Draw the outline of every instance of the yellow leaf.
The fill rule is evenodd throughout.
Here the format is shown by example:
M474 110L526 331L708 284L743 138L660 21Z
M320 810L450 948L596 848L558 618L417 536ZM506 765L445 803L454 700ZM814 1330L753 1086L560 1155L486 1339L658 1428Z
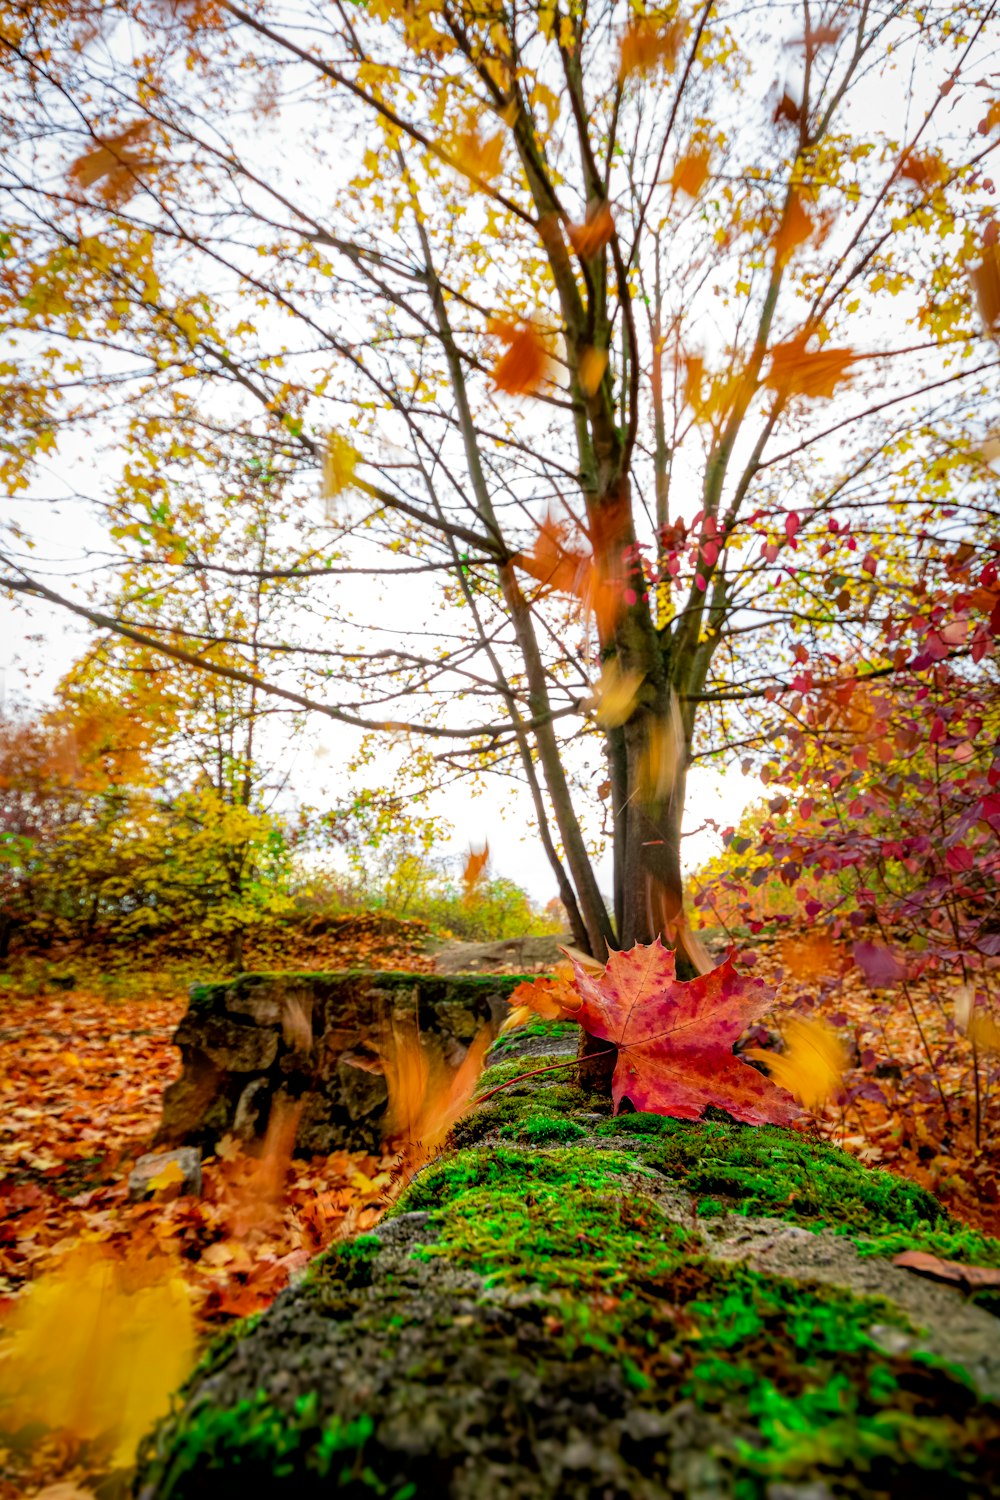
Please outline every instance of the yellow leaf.
M981 1011L973 1013L968 1025L967 1034L977 1047L984 1051L995 1054L1000 1054L1000 1025L989 1015Z
M581 387L587 396L592 396L599 387L608 363L608 351L588 346L580 356L578 373Z
M336 498L353 485L356 466L360 456L355 448L346 438L335 432L330 432L327 437L323 463L322 492L324 498L328 500Z
M94 1247L77 1250L58 1269L33 1284L10 1318L13 1339L0 1368L0 1397L5 1399L3 1422L10 1431L30 1421L70 1431L83 1441L109 1435L115 1442L115 1466L131 1466L138 1442L154 1422L169 1411L171 1395L188 1374L194 1361L194 1328L187 1288L165 1259L157 1263L158 1279L152 1281L148 1266L133 1267L104 1258Z
M785 1024L783 1035L786 1049L781 1054L758 1048L747 1049L743 1055L766 1063L769 1073L779 1085L787 1089L808 1109L815 1110L822 1106L838 1089L847 1064L846 1053L837 1035L824 1022L792 1019Z
M184 1173L177 1160L171 1160L149 1181L149 1188L156 1194L167 1191L174 1187L180 1187L184 1181Z
M634 670L622 672L615 660L611 659L603 665L600 682L595 690L597 722L604 727L616 727L624 723L631 715L637 695L644 680L644 673Z

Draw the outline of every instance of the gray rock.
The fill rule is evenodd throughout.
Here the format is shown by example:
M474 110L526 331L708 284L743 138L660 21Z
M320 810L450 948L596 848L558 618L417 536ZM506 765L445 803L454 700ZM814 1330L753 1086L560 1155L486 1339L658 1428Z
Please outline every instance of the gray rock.
M176 1165L181 1174L180 1195L200 1195L202 1188L202 1175L200 1154L196 1148L183 1147L163 1152L148 1153L139 1158L128 1179L129 1202L137 1202L153 1196L155 1189L153 1185L156 1178L172 1165Z
M265 1076L253 1080L243 1089L238 1101L233 1119L232 1133L243 1140L249 1141L262 1132L262 1122L267 1118L269 1081Z

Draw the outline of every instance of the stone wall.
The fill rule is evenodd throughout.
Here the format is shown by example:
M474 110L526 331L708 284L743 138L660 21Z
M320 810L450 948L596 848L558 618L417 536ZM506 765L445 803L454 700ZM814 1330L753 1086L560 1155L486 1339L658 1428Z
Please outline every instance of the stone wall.
M994 1291L971 1298L892 1264L896 1251L916 1248L967 1263L1000 1265L1000 1244L960 1226L921 1188L793 1132L634 1114L611 1118L606 1100L580 1091L571 1069L522 1080L474 1109L458 1126L452 1149L418 1175L375 1233L330 1249L263 1315L216 1342L181 1394L174 1413L148 1441L137 1484L140 1500L211 1500L228 1489L313 1500L332 1495L400 1500L665 1500L908 1500L931 1493L939 1500L985 1500L1000 1493L1000 1304ZM538 1024L500 1040L480 1092L573 1054L577 1029Z
M312 974L243 974L230 981L192 986L189 1008L173 1038L182 1055L182 1076L166 1089L157 1146L192 1145L210 1150L226 1132L249 1142L262 1136L276 1101L296 1102L301 1109L297 1146L303 1154L326 1154L339 1148L377 1150L388 1095L380 1061L385 1038L394 1026L416 1026L423 1046L438 1048L448 1066L457 1067L473 1040L484 1028L494 1037L508 1011L507 996L520 981L519 976L439 975L357 971Z

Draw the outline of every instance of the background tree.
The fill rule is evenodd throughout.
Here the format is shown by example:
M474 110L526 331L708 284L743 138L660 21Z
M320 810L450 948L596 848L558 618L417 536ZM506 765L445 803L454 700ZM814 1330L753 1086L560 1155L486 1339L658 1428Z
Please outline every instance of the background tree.
M916 615L915 537L944 538L957 523L980 566L994 483L988 452L995 350L978 347L974 296L988 328L1000 314L1000 265L984 167L1000 117L989 91L972 93L992 6L699 7L563 4L476 7L439 0L358 8L125 1L113 11L7 4L3 13L8 254L2 289L12 344L8 479L16 487L62 428L105 411L121 466L115 505L146 504L166 566L198 571L198 521L184 516L188 477L216 453L246 444L285 472L290 499L321 469L330 527L307 526L294 576L335 579L297 623L295 665L268 664L267 692L357 727L427 736L445 774L517 769L533 799L541 837L578 942L598 952L667 931L684 942L679 842L687 770L694 756L762 743L798 694L849 665L857 677L920 668L887 647L884 622ZM64 603L143 646L254 688L264 680L246 628L225 639L224 662L186 619L163 631L155 596L101 609L51 587L10 547L7 586ZM599 749L598 792L610 801L615 868L613 917L594 877L581 782ZM41 356L54 378L38 396ZM992 641L992 611L975 624Z

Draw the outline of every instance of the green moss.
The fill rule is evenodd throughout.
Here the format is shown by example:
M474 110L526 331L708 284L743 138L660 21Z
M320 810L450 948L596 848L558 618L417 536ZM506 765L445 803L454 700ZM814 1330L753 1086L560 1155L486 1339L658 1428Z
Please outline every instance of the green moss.
M555 1116L534 1113L524 1118L501 1127L499 1133L502 1137L514 1139L532 1145L560 1142L564 1143L578 1139L587 1133L584 1127L567 1117Z
M241 1488L260 1484L265 1494L275 1485L293 1481L300 1484L311 1477L328 1481L341 1493L357 1496L388 1493L372 1469L365 1464L364 1450L374 1431L374 1421L367 1413L347 1422L335 1417L321 1423L318 1416L315 1394L300 1395L291 1414L279 1410L260 1393L254 1400L244 1400L229 1408L201 1405L175 1428L168 1462L160 1476L157 1492L160 1497L208 1495L212 1487L211 1472L239 1472Z
M336 1242L311 1262L304 1279L306 1285L327 1287L334 1283L342 1289L357 1289L370 1286L373 1280L375 1262L382 1249L382 1243L376 1235L361 1235L351 1241Z
M948 1227L919 1230L915 1239L913 1232L890 1229L883 1233L853 1238L853 1242L862 1256L878 1256L889 1258L903 1252L917 1249L967 1265L1000 1267L1000 1241L984 1235L970 1227L956 1223L943 1213L944 1224Z
M631 1114L597 1125L598 1136L629 1134L642 1140L642 1160L695 1196L727 1204L736 1212L748 1215L772 1215L815 1227L827 1226L858 1231L923 1230L929 1227L951 1227L947 1213L925 1189L859 1162L839 1150L785 1131L705 1121L689 1122ZM647 1119L657 1119L657 1126L638 1123Z
M561 1021L549 1021L537 1018L509 1032L502 1033L493 1044L490 1053L491 1060L500 1061L509 1053L519 1054L523 1049L523 1044L527 1041L544 1040L552 1043L565 1037L579 1036L579 1028L576 1023Z
M611 1105L607 1099L592 1095L579 1087L572 1068L566 1067L567 1057L556 1054L509 1060L495 1065L485 1071L480 1080L477 1092L479 1097L501 1089L484 1103L475 1107L456 1127L453 1133L454 1143L461 1147L472 1146L497 1132L516 1138L521 1123L525 1118L538 1115L567 1118L579 1113L608 1113ZM540 1071L555 1064L555 1071L548 1073Z

